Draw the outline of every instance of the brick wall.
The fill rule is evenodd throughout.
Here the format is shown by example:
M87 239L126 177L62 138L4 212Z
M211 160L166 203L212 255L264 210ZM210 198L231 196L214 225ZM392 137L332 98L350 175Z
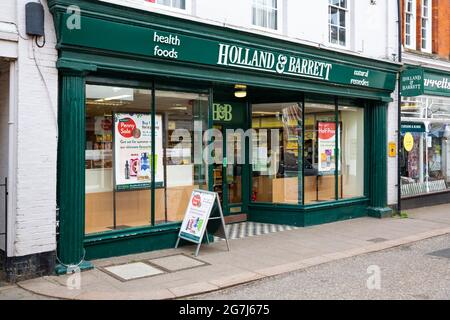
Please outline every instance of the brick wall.
M433 53L444 59L450 59L450 0L433 0L432 16L433 18L432 29L433 39L432 43Z
M24 256L44 252L54 251L56 247L56 212L56 174L57 152L57 107L58 73L56 67L57 53L55 49L56 39L52 17L46 8L45 21L46 44L44 48L38 48L32 39L26 40L19 38L18 79L18 95L17 170L16 192L17 198L14 237L15 241L14 256ZM26 37L24 30L25 22L25 5L30 0L17 0L17 13L19 29L23 37ZM46 7L46 1L42 1Z
M54 265L54 253L56 249L56 181L57 147L57 108L58 74L56 67L57 53L55 48L56 40L52 17L47 8L46 0L41 1L45 8L45 25L46 43L43 48L38 48L33 39L25 34L25 5L29 2L37 2L37 0L1 0L0 5L0 23L13 24L20 34L17 44L18 50L18 58L16 62L16 86L17 116L15 123L16 128L15 137L18 142L14 144L17 159L15 165L9 165L17 168L14 176L16 180L10 194L15 194L15 200L11 207L10 218L13 225L9 230L8 237L12 243L8 251L11 256L6 263L10 279L25 278L31 274L38 275L50 272ZM8 154L7 150L2 150L2 154Z
M432 20L432 53L440 58L450 60L450 0L432 0L432 8L431 12ZM416 50L421 53L421 44L422 32L421 28L422 8L422 0L416 0ZM406 0L401 1L402 23L402 44L405 45L405 10Z

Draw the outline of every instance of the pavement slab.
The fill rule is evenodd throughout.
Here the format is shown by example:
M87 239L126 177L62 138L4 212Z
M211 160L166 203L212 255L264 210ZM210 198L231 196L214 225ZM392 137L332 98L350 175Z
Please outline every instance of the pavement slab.
M199 266L193 256L193 246L92 261L96 269L81 273L80 277L79 288L73 288L77 283L77 278L71 275L43 277L18 283L18 286L33 294L65 299L175 299L217 290L300 270L305 270L320 265L326 265L348 258L385 250L450 233L450 204L424 209L408 210L408 219L388 218L381 220L367 217L363 218L257 236L230 241L231 252L227 251L223 240L202 247L198 259L207 264ZM126 281L121 281L99 270L108 266L133 263L141 263L157 267L153 262L157 261L165 273L145 278ZM376 243L369 241L377 238L387 239Z

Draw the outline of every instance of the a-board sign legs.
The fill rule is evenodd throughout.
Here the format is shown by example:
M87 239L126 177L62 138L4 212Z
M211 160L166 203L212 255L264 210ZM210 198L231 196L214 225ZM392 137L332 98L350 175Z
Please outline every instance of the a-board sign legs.
M175 249L178 248L180 242L180 238L178 238L176 242Z
M228 241L228 237L226 231L225 222L222 207L220 201L220 200L217 195L216 197L217 201L220 212L220 215L222 223L223 232L227 246L228 251L230 251L229 243Z
M198 256L201 244L201 241L197 246L195 253L195 257L197 257Z
M207 242L207 244L210 244L208 233L207 231L205 234Z

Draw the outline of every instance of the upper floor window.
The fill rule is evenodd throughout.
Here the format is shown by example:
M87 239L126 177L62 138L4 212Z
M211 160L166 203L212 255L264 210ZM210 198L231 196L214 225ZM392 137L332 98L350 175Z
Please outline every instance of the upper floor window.
M278 17L279 11L278 4L278 0L253 0L252 17L252 25L256 26L269 29L278 30Z
M347 46L347 34L349 26L348 17L348 0L329 0L329 43L336 44L342 46Z
M186 0L146 0L147 2L154 3L171 7L173 8L185 10L186 8Z
M422 0L422 7L421 28L421 48L422 50L427 52L431 52L431 0Z
M415 13L416 9L415 0L405 0L405 45L406 47L415 49L415 42L416 34L415 29L416 31L415 25L416 15Z

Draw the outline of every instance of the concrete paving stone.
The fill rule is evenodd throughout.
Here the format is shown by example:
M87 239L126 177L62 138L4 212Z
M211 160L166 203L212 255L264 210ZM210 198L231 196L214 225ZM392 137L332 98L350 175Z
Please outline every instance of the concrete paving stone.
M162 274L164 273L164 271L149 265L142 262L136 262L134 263L129 263L121 265L106 267L104 269L117 277L126 281L133 280L141 278L149 277Z
M33 293L50 297L54 297L64 299L73 299L82 292L79 290L72 290L62 286L54 284L46 280L41 280L41 278L37 278L39 279L30 280L18 283L18 286Z
M266 276L274 276L290 272L299 270L308 267L309 265L297 261L292 263L281 265L271 267L267 268L261 269L256 270L256 273Z
M323 257L325 257L331 261L343 259L348 257L349 256L344 253L338 252L333 252L335 253L331 253L323 255Z
M106 292L102 290L100 291L94 290L81 294L75 298L78 300L162 300L171 299L175 298L175 295L167 289L161 290L151 290L128 292Z
M206 263L194 258L188 257L184 255L179 254L177 255L169 256L150 259L146 261L150 262L158 267L161 267L167 270L172 271L176 271L184 269L193 268L202 266L206 265Z
M264 276L260 274L251 272L244 272L246 273L235 274L230 276L224 277L223 277L209 281L208 282L220 288L225 288L239 284L241 284L257 280L263 278L264 278Z
M299 263L308 266L313 266L318 265L332 261L334 260L330 258L325 256L317 256L311 258L300 260Z
M201 283L196 283L184 286L178 287L169 288L169 291L174 294L177 298L193 295L205 292L210 292L219 289L219 287L210 283L206 282L199 282Z

